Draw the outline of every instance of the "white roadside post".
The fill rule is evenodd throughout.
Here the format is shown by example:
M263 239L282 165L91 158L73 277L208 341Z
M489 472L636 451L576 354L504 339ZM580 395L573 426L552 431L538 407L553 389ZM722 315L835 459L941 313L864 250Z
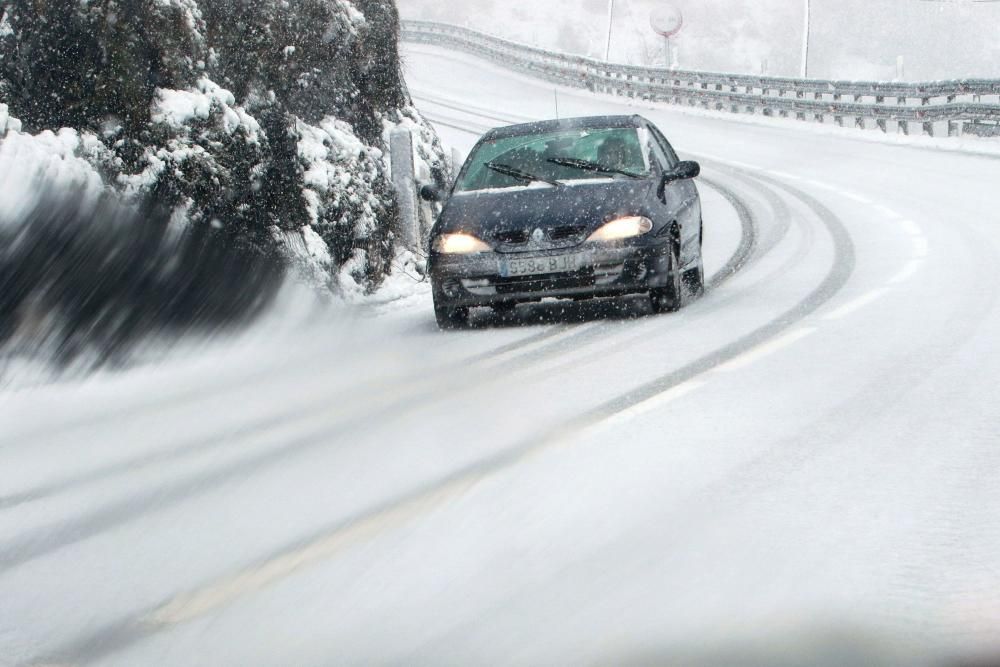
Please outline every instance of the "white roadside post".
M396 128L390 134L390 155L392 182L396 194L399 207L401 231L404 243L408 249L417 251L420 249L421 237L416 179L413 152L413 138L411 132L404 128Z

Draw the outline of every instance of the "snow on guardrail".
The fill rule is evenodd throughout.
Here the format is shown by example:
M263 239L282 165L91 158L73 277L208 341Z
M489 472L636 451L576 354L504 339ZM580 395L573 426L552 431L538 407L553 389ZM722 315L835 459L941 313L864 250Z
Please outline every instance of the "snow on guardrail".
M441 23L411 20L403 22L401 37L405 41L453 48L554 83L612 95L735 113L750 113L866 128L909 134L916 124L925 135L958 137L964 134L1000 137L1000 80L962 80L912 83L817 80L677 70L616 64L524 45L470 29Z

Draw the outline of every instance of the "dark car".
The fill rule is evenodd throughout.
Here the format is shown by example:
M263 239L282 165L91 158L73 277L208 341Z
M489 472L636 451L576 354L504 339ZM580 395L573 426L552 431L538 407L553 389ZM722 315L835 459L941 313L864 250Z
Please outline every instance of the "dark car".
M699 295L703 288L701 203L693 179L701 172L697 162L681 162L661 131L641 116L609 116L538 122L494 129L481 138L466 161L431 233L429 265L437 323L445 329L464 325L471 307L489 306L500 312L512 310L517 304L551 297L581 299L648 293L654 312L674 311L682 305L685 293ZM443 193L426 186L421 193L425 199L446 199Z

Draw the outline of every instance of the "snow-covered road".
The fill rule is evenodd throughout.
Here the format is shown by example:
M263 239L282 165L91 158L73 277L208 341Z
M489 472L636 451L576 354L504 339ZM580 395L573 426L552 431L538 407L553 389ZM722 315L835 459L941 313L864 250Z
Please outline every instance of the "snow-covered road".
M549 664L656 662L734 664L726 650L800 656L830 631L845 633L888 665L900 659L888 648L987 647L1000 636L1000 375L998 285L1000 214L995 204L1000 160L774 125L646 108L560 90L562 116L639 111L657 123L685 156L703 161L707 268L713 286L703 299L670 316L646 317L643 303L522 307L514 324L480 313L470 331L438 333L426 290L377 310L361 309L269 336L252 336L187 361L86 383L25 390L0 397L0 665L53 663L110 665ZM449 144L466 151L487 126L554 115L552 88L447 51L412 46L407 53L410 90Z

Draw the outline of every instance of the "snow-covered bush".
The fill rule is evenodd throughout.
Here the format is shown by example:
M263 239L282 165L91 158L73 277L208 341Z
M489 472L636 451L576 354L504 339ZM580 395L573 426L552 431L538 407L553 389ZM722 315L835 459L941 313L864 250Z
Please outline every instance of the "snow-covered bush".
M393 0L5 0L0 3L0 178L0 352L18 329L70 359L88 346L115 355L148 332L230 323L252 315L268 302L287 266L295 266L312 285L355 294L378 286L391 267L398 212L388 177L386 128L404 122L420 135L420 158L440 168L444 156L434 134L411 107L401 79L397 52L398 18Z
M29 131L60 128L97 129L104 123L120 125L133 132L140 132L149 121L149 103L158 88L182 88L194 83L205 53L204 26L195 0L90 0L43 2L32 0L6 0L4 20L11 30L0 38L0 66L4 82L4 100Z
M370 288L378 284L391 264L398 213L387 176L384 125L400 122L409 101L401 80L396 45L398 18L393 0L80 0L46 3L29 0L10 0L0 5L0 98L30 133L70 128L90 138L78 155L92 163L111 189L182 212L187 224L222 229L232 243L265 248L299 259L326 273L325 285L335 288L346 264L351 280ZM411 110L409 119L424 136L427 160L444 159L436 138Z
M395 215L393 200L386 190L387 186L380 152L373 151L352 133L350 125L328 116L316 126L301 123L299 127L299 156L305 170L303 176L309 222L329 248L334 265L341 266L354 259L350 277L357 283L369 282L385 272L387 263L391 256L390 228L379 224L380 220L392 219Z

